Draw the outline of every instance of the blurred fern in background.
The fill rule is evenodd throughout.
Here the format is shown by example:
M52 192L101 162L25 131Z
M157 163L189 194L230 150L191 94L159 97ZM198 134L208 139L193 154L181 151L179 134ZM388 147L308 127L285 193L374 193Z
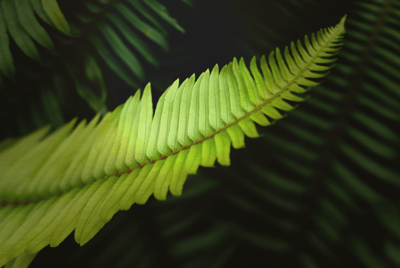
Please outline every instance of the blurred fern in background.
M263 138L246 141L246 150L232 150L231 168L199 169L198 175L189 177L181 197L169 197L163 203L152 198L143 206L135 205L128 211L121 211L89 242L80 249L71 235L56 248L45 247L29 266L134 267L373 267L400 267L400 178L399 163L400 81L400 5L399 1L367 0L344 1L340 0L263 1L245 0L197 1L113 0L58 1L59 9L41 4L55 5L55 1L38 1L0 0L0 79L2 138L21 136L49 123L55 128L76 117L92 119L95 112L112 110L149 81L157 91L152 92L155 101L176 78L183 79L218 64L222 66L235 57L244 57L247 64L254 55L260 56L289 43L321 28L333 25L347 13L346 38L336 66L323 84L313 89L312 97L271 128L258 128ZM66 25L60 15L65 16Z

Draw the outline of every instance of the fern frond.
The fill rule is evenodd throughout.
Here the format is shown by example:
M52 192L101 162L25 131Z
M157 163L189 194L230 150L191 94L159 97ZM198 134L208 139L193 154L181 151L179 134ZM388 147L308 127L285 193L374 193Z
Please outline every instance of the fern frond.
M217 64L211 72L207 69L196 81L194 75L179 85L179 80L175 81L160 98L153 118L153 108L150 83L146 87L140 100L140 90L124 104L116 108L113 112L107 113L98 125L99 114L87 126L84 120L74 129L75 119L41 141L49 128L44 128L22 139L0 152L0 163L2 170L0 181L0 198L3 202L0 208L0 266L24 253L33 254L49 244L54 247L61 243L75 228L75 240L82 245L88 242L118 210L128 210L134 203L144 204L153 193L157 200L165 200L168 190L174 195L181 195L183 186L188 174L195 174L199 166L212 167L217 160L223 166L230 166L230 146L244 148L244 136L255 138L259 136L254 123L264 126L272 125L274 119L283 118L280 111L287 112L295 108L287 101L302 102L305 98L295 94L305 92L318 83L310 79L324 77L334 61L332 57L341 48L345 17L334 27L322 30L311 36L311 41L305 36L305 49L299 41L291 44L291 54L286 46L283 58L279 49L269 55L268 60L263 56L260 61L261 74L254 57L251 62L249 71L242 58L239 62L235 59L220 70Z
M82 97L94 111L104 114L108 111L106 104L107 92L102 76L104 72L102 64L106 63L112 70L130 86L139 88L139 81L144 82L147 67L159 65L157 50L168 50L167 36L171 29L166 27L167 23L183 33L184 31L175 18L170 17L166 8L155 0L148 6L146 1L80 1L78 5L70 5L78 20L70 17L73 12L64 13L64 8L68 8L68 3L54 0L1 0L0 5L0 87L7 89L12 85L12 90L4 90L0 93L4 110L13 107L17 112L9 116L3 115L0 120L6 125L15 126L14 122L18 122L18 127L12 127L2 132L3 138L13 135L24 135L48 123L55 129L65 123L63 117L74 113L75 109L66 103L74 96ZM45 103L47 97L55 99L54 103ZM76 93L70 90L72 82L76 88ZM77 101L78 105L83 105L85 110L85 103ZM40 24L36 15L45 23ZM37 88L45 89L40 94ZM13 39L17 47L14 52ZM160 48L148 44L156 43ZM20 98L30 94L34 94L30 97ZM38 48L37 43L46 49ZM100 31L93 31L93 26ZM52 30L48 25L57 30Z
M349 259L353 258L355 263L363 262L371 264L371 256L386 263L381 267L389 267L400 241L397 231L383 223L391 216L391 223L395 221L399 210L376 208L376 203L386 208L398 203L398 194L400 173L398 168L399 144L400 139L396 128L400 118L399 78L396 72L399 62L396 51L400 52L395 40L399 40L399 34L394 29L399 26L396 17L400 8L392 1L355 1L349 8L355 15L346 21L346 44L340 52L339 62L335 68L335 73L328 76L323 86L313 89L313 95L305 105L291 114L289 119L282 122L264 135L262 143L270 152L267 160L259 161L259 167L266 167L269 173L273 171L282 179L288 176L298 181L303 181L305 186L311 190L301 198L309 200L304 205L307 209L295 218L308 219L299 221L304 228L299 228L292 237L302 237L290 240L290 246L301 245L301 251L296 254L306 253L314 262L316 266L324 266L328 262L321 243L337 261L339 267L350 251ZM268 212L274 207L256 200L252 205L267 208ZM381 251L374 250L375 245L396 245L389 250L381 246ZM366 215L364 210L371 206L375 209ZM367 230L373 228L375 236L371 237ZM382 225L374 225L374 220L382 222ZM246 158L249 162L258 160L255 158ZM271 175L264 175L266 180L271 180ZM315 7L320 6L320 2L315 1ZM282 199L292 198L282 194ZM359 243L348 243L354 239ZM326 257L318 258L322 252ZM364 222L363 228L357 228ZM351 234L352 238L343 234Z
M44 28L38 22L34 15L34 10L49 24L53 26L53 23L61 31L69 35L71 34L68 23L58 6L56 0L42 0L42 3L39 3L40 0L25 1L19 0L3 0L0 4L0 19L1 47L3 51L0 55L0 70L3 75L13 80L15 79L15 69L9 45L8 32L15 41L18 47L29 57L35 60L39 61L40 57L32 38L42 46L52 51L56 51L54 45L50 37Z

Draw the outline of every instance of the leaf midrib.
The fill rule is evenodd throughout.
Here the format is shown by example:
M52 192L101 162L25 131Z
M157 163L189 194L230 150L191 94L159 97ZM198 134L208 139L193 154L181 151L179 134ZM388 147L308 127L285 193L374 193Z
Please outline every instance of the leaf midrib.
M246 113L242 116L238 118L233 122L228 124L222 128L218 129L211 135L207 136L200 140L189 145L183 147L167 155L160 157L160 158L136 167L124 172L106 176L106 179L112 176L117 176L119 177L126 173L131 173L135 169L139 168L143 168L145 165L157 163L155 162L161 160L168 158L169 156L177 154L182 151L188 149L192 146L199 144L207 140L213 138L217 134L236 124L241 121L255 113L260 110L265 106L270 103L279 96L289 89L288 88L300 78L304 72L308 70L307 67L314 62L315 58L321 53L326 46L332 42L331 40L334 35L335 34L331 34L331 36L324 46L321 47L315 54L298 73L292 80L288 82L286 86L282 87L282 89L273 95L268 99L258 106L257 106L251 111Z
M156 163L158 161L163 160L184 150L190 149L193 146L201 143L207 140L213 138L217 134L224 131L228 128L236 124L250 116L260 110L265 106L271 103L275 99L281 95L302 76L302 74L308 70L308 66L314 62L315 58L317 58L322 51L326 48L328 44L332 43L332 38L336 35L333 33L340 29L336 28L331 32L327 42L318 50L298 73L294 78L290 81L279 91L274 94L268 99L261 104L257 106L251 111L247 112L242 116L238 118L233 122L228 124L221 128L217 130L212 134L201 139L189 145L183 147L171 153L152 161L128 170L127 171L105 176L105 179L115 176L119 177L127 173L131 173L134 169L142 168L147 165ZM44 199L40 199L33 201L22 202L14 201L1 201L0 204L3 207L11 204L17 206L23 205L27 205L31 203L35 203L52 198L54 195ZM60 196L67 193L69 191L57 194ZM306 45L304 50L309 56ZM80 187L83 188L89 184L84 184ZM70 191L76 187L72 187ZM298 54L301 56L301 53ZM312 46L311 41L310 44Z

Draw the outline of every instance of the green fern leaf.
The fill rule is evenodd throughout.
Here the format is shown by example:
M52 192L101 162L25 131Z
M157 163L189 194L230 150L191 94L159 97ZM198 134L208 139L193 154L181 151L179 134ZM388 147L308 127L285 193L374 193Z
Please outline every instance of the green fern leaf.
M38 0L25 1L19 0L5 0L0 2L0 46L2 50L0 54L0 70L3 75L14 81L15 77L15 67L9 45L9 39L7 31L15 41L18 47L29 57L37 61L40 61L40 56L32 38L36 40L40 45L54 52L54 45L48 34L35 18L34 14L34 10L44 21L53 26L49 18L56 23L57 28L65 33L70 34L69 26L60 10L56 0L44 0L40 4Z
M57 0L42 0L42 5L44 10L52 22L56 27L59 30L67 35L71 35L71 33L69 25L58 5Z
M50 37L43 27L39 23L36 19L34 15L34 10L33 12L32 6L28 0L25 5L24 0L16 0L15 4L18 14L18 18L21 24L31 37L36 40L39 44L48 49L54 52L55 48L53 43Z
M35 45L28 34L21 26L16 9L15 1L9 0L5 0L1 2L5 21L6 21L7 27L10 34L15 41L18 46L26 55L35 60L40 61L40 57Z
M254 57L251 62L249 71L242 60L234 60L220 70L217 64L210 73L208 69L195 81L194 75L179 86L179 80L175 81L160 98L153 118L153 111L150 84L145 87L141 101L139 91L124 104L106 114L98 125L99 114L87 125L84 120L74 129L75 119L47 137L40 139L49 131L47 127L18 140L5 144L0 154L0 164L2 171L0 179L0 197L2 201L0 209L0 267L24 254L34 254L49 244L53 247L57 246L75 229L75 241L83 246L120 210L127 210L135 203L144 204L153 193L157 200L165 200L168 190L175 196L180 196L188 174L195 174L200 166L212 167L216 161L223 166L230 166L230 146L244 148L244 136L259 137L254 121L264 127L274 123L264 115L276 119L283 118L278 109L287 112L294 108L287 100L299 102L305 99L293 93L303 93L316 83L308 78L322 78L326 73L317 73L312 71L325 71L330 68L316 63L332 63L334 54L340 49L344 27L345 16L337 26L320 31L309 40L305 37L305 50L298 41L297 49L292 42L292 57L286 47L283 59L279 49L269 55L268 65L265 56L261 58L261 75Z

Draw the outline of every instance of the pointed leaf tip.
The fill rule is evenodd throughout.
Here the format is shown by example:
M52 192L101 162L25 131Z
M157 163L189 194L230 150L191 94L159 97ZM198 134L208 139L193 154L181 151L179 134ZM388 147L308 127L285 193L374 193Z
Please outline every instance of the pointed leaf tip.
M71 36L71 30L69 25L57 2L57 0L41 0L42 5L45 12L50 19L56 27L59 30L65 34Z
M344 26L344 23L347 17L347 14L345 14L340 21L339 24L343 24Z
M143 95L147 90L148 92L150 90L151 92L151 83L149 82L145 87L143 91Z

